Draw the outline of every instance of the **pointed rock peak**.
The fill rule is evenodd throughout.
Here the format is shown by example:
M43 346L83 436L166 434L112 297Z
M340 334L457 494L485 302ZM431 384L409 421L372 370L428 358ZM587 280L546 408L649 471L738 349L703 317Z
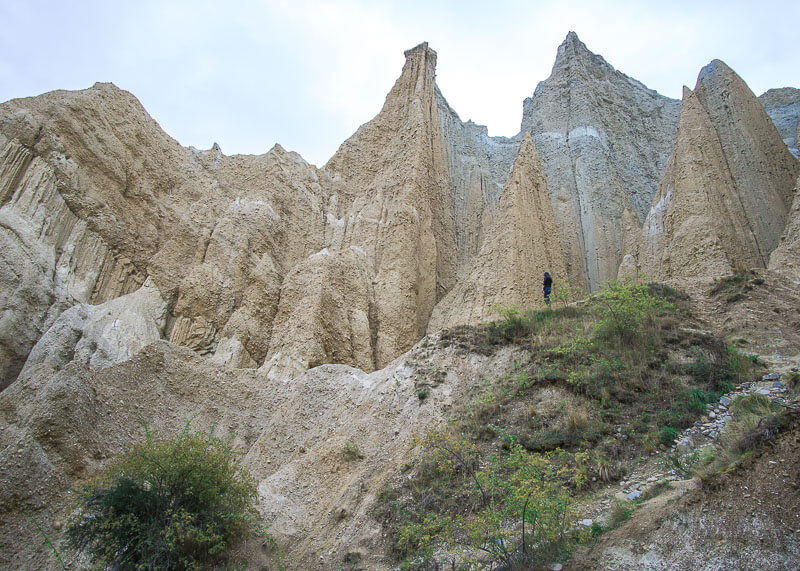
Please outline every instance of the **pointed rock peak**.
M420 54L424 55L428 54L432 54L435 60L436 52L430 48L428 42L423 42L408 50L404 51L404 55L407 59L410 57Z
M683 88L682 99L685 100L689 97L693 95L693 91L689 88L687 86L683 86Z
M519 154L530 153L532 149L535 150L535 144L532 137L529 132L526 132L524 136L520 145Z
M586 47L581 41L575 31L569 31L565 39L562 43L562 45L581 46Z
M584 43L580 40L575 32L570 31L563 42L559 47L557 53L556 64L557 66L560 60L569 60L578 57L591 57L598 58L601 56L598 56L589 50Z
M404 55L406 59L404 70L410 66L415 67L422 67L431 71L435 72L437 57L437 52L430 48L427 42L423 42L415 47L405 51Z
M532 161L536 166L536 168L541 168L538 152L534 141L529 132L526 132L521 142L515 164L515 168L517 161L523 160L527 163Z
M737 74L726 64L721 60L715 59L702 68L698 76L697 85L699 86L701 83L717 77L733 76Z
M91 87L94 89L101 90L118 91L122 91L112 82L97 82Z

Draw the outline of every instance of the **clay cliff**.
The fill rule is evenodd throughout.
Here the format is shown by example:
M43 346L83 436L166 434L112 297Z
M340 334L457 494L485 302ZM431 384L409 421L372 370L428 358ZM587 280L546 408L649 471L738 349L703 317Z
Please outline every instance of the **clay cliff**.
M627 259L621 271L630 271L634 266L652 279L663 280L678 277L712 277L726 275L735 268L766 268L769 262L770 253L777 247L790 216L792 189L800 168L796 159L791 155L765 110L743 81L723 62L715 60L701 71L694 91L685 89L674 151L643 227L636 261Z
M459 318L430 320L436 306L451 292L473 290L477 274L487 295L456 312L475 320L487 317L486 304L534 303L537 295L511 293L538 289L538 273L547 268L559 282L590 290L616 274L624 252L633 252L672 145L678 103L663 97L617 71L570 33L561 45L550 77L524 103L521 133L512 138L489 137L486 128L460 119L435 84L436 53L424 43L406 53L406 62L380 113L354 133L321 170L277 145L263 156L226 156L217 145L207 151L183 148L161 130L132 95L105 83L80 92L57 92L1 104L0 220L6 257L0 292L5 302L0 335L3 386L13 381L37 340L74 304L99 304L132 292L150 278L167 305L162 338L234 367L264 367L272 377L287 377L320 363L337 362L370 370L384 366L430 331ZM504 193L514 194L509 178L526 134L531 134L552 206L554 226L530 240L535 263L515 264L513 274L480 271L490 251L505 239L498 209ZM778 216L756 214L763 198L753 198L745 212L756 228L762 267L783 233L789 207L783 178L770 191ZM778 165L770 162L778 151L775 143L746 165L732 164L732 175L761 188ZM722 140L762 136L750 131L721 133ZM518 226L538 225L542 218L529 211ZM559 243L564 265L537 252L551 252ZM785 116L792 115L783 97L770 97ZM764 174L749 174L752 166L763 163ZM452 314L446 303L435 315ZM519 201L508 197L501 210Z
M1 349L9 358L4 359L3 384L12 381L33 344L64 310L77 303L100 303L136 290L149 276L170 307L163 338L205 354L213 353L221 341L240 347L230 364L262 363L270 347L271 327L283 278L297 263L323 248L327 214L336 215L336 183L301 158L278 147L259 157L225 157L218 147L202 152L181 147L161 130L133 96L105 83L81 92L57 92L3 104L2 156L2 238L7 245L2 294L15 301L4 305Z
M639 82L617 71L601 57L589 51L573 31L560 46L550 77L538 85L532 97L524 101L521 131L531 133L538 149L553 202L556 222L564 249L564 256L571 283L592 290L615 275L624 254L624 243L632 238L626 231L632 219L639 227L646 215L672 149L680 104L647 88Z
M559 49L552 73L524 103L521 132L513 137L489 137L486 127L462 121L435 84L437 54L425 43L407 51L404 67L376 117L359 128L321 169L277 145L259 156L226 156L217 145L206 151L182 147L159 127L132 94L105 83L77 92L59 91L0 104L0 468L1 565L19 568L31 554L46 562L48 555L29 538L16 542L25 504L56 518L65 507L65 491L90 477L114 455L139 438L140 415L157 428L177 430L189 420L233 434L259 484L260 510L295 562L306 567L322 553L380 550L380 530L369 512L385 483L399 471L414 443L413 432L447 421L454 401L467 397L465 379L474 384L497 369L497 358L431 349L425 337L449 326L494 319L497 308L542 306L541 276L549 270L556 283L591 291L620 272L639 270L655 280L722 277L736 267L767 268L800 282L800 166L788 148L797 142L796 90L774 90L757 99L738 76L719 60L710 63L680 102L665 98L611 67L570 33ZM422 409L415 384L438 366L447 371L443 386ZM356 442L371 460L355 467L338 457L344 442Z
M787 88L771 89L758 97L777 129L781 137L793 155L798 159L798 139L797 134L800 116L800 89L788 87Z
M437 305L431 318L430 329L436 330L464 323L473 324L497 318L497 307L529 308L543 305L541 286L543 272L548 271L560 277L566 274L561 245L555 223L550 197L535 144L530 136L525 135L507 183L487 225L487 237L483 242L477 255L473 257L464 275L442 301Z

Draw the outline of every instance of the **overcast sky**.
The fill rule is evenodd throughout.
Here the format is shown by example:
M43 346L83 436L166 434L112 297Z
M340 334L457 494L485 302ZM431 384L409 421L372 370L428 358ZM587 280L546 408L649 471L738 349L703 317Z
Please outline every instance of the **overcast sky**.
M76 1L0 0L0 101L61 89L84 89L99 81L110 81L134 94L168 134L184 145L205 149L217 141L225 154L265 152L277 142L320 167L358 127L376 115L403 66L403 51L425 41L438 52L437 83L460 117L488 126L490 134L512 136L518 132L524 98L531 95L537 83L549 75L558 47L570 30L614 67L665 95L679 99L683 84L693 87L700 68L716 57L723 60L743 78L757 95L772 87L800 86L800 0L519 1L481 0L379 2L375 0L329 1L293 0L207 1L131 0Z

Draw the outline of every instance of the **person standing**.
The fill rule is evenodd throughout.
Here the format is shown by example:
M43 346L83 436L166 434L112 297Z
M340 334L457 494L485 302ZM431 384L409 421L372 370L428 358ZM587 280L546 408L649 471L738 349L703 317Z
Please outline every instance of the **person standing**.
M549 306L550 304L550 294L552 289L552 285L553 281L552 278L548 272L544 272L543 288L542 288L544 299L545 304Z

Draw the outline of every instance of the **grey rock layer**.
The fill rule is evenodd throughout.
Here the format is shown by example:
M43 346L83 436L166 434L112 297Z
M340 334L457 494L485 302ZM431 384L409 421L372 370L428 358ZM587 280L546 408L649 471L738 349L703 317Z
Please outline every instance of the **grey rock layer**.
M800 89L787 87L783 88L771 89L758 97L777 129L781 137L791 153L798 159L798 124L800 120Z
M550 272L557 281L566 279L566 272L550 199L538 154L531 136L526 135L523 139L507 183L485 229L485 237L478 253L464 270L456 285L435 308L429 324L429 332L459 324L474 323L498 317L497 306L504 307L529 308L543 305L542 278L545 271Z
M662 96L633 79L617 71L601 57L589 51L574 33L570 33L561 45L550 77L538 85L532 97L524 101L521 131L531 133L538 149L551 195L571 282L593 289L605 280L615 277L624 253L624 233L626 210L636 218L638 226L644 220L672 149L680 106L679 102Z

